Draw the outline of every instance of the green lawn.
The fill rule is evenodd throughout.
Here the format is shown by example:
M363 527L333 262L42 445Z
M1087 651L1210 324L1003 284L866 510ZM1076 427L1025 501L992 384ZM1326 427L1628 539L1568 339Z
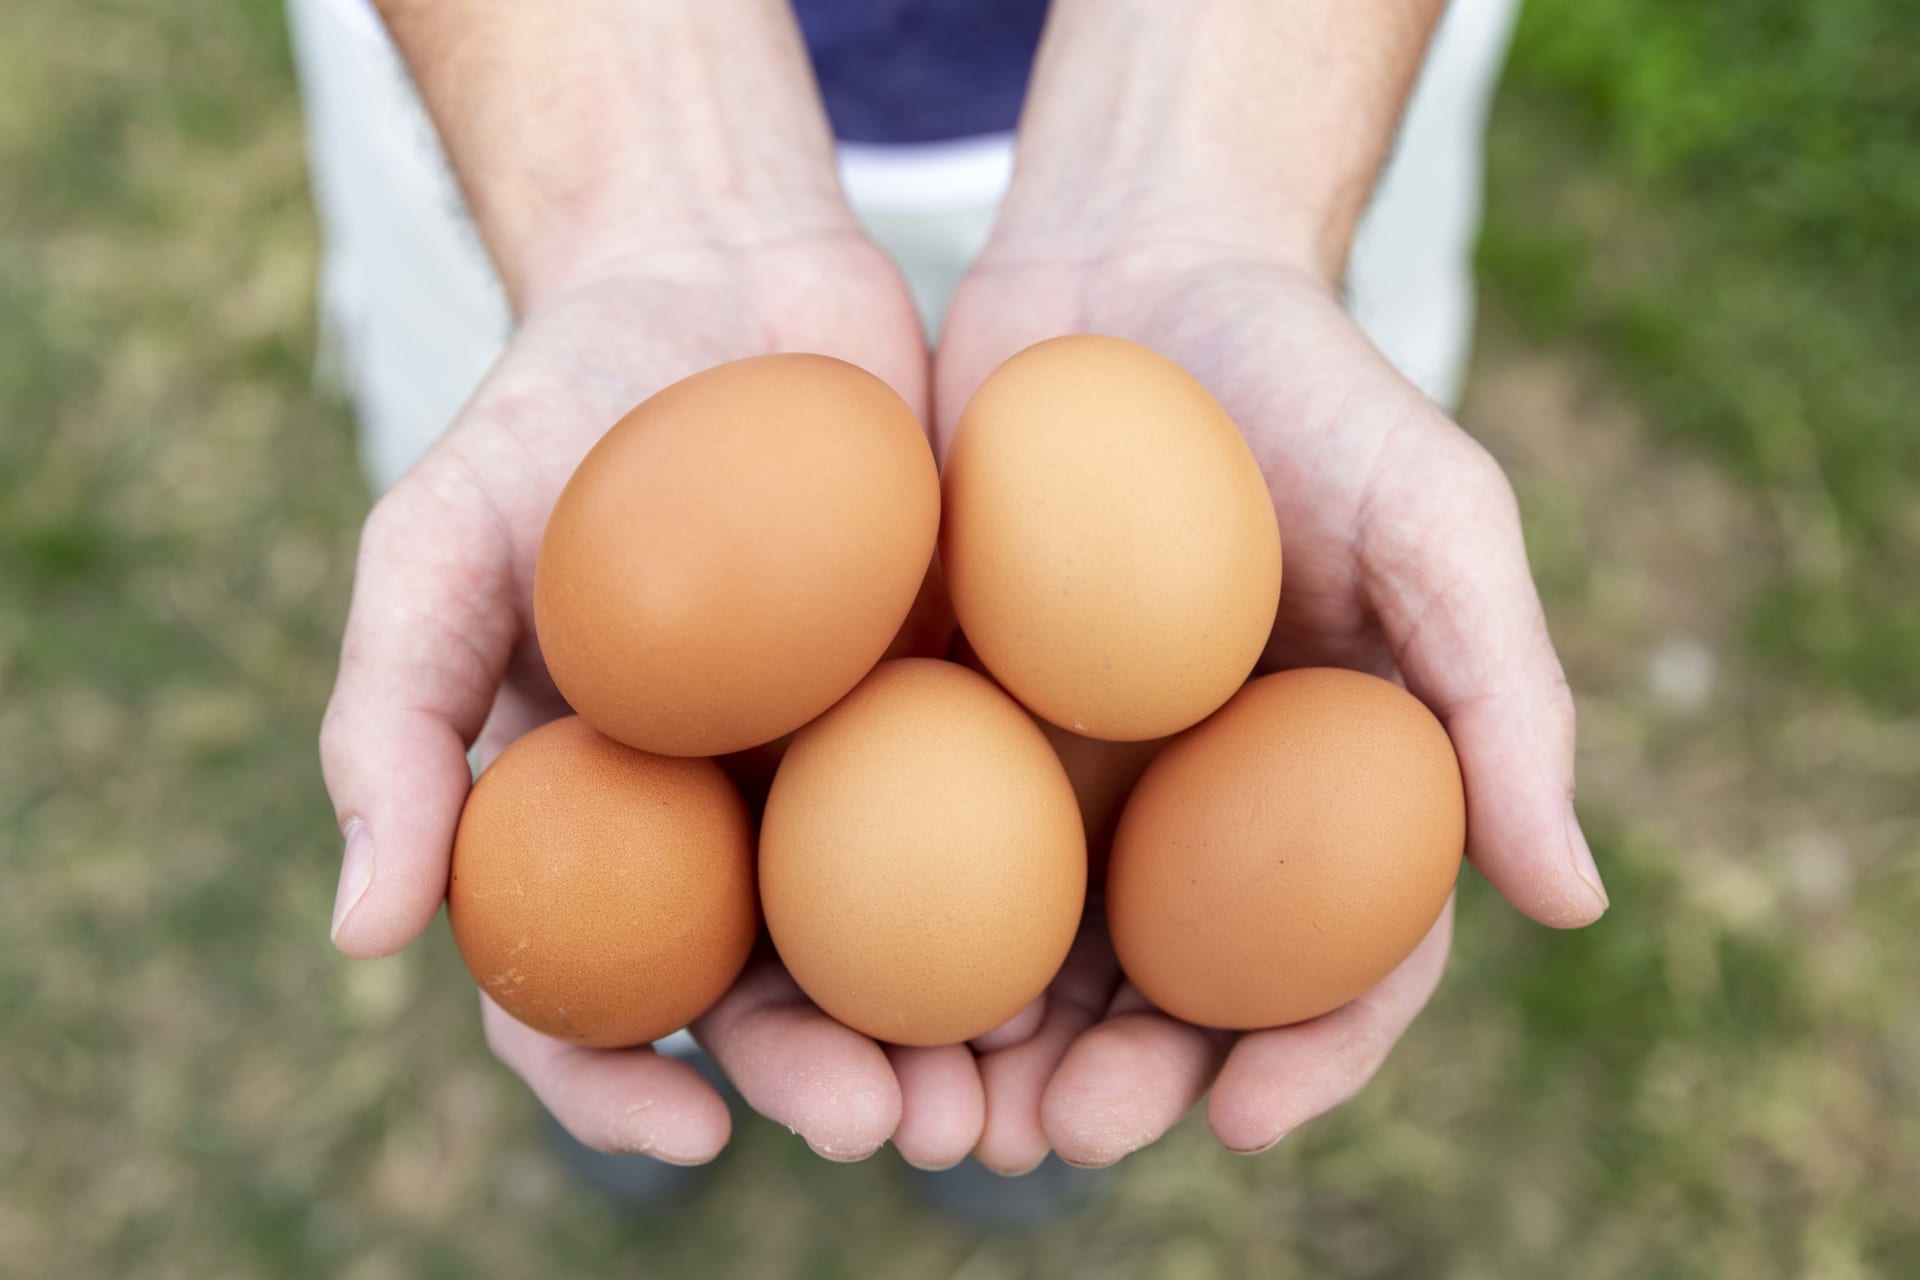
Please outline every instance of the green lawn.
M671 1226L622 1221L583 1196L546 1162L530 1102L481 1047L470 988L442 929L401 959L351 965L325 945L338 848L312 753L365 502L345 413L312 395L314 236L280 8L12 0L0 9L0 1275L359 1276L477 1275L1708 1276L1920 1274L1920 799L1920 435L1909 407L1920 400L1920 17L1910 5L1533 0L1496 126L1482 352L1465 420L1510 464L1582 713L1581 799L1615 902L1602 926L1575 936L1528 927L1469 876L1454 966L1437 1002L1363 1099L1255 1160L1225 1157L1195 1125L1123 1166L1097 1203L1033 1237L984 1238L926 1215L888 1153L861 1167L825 1167L781 1129L747 1120L707 1194Z
M1742 614L1752 649L1785 673L1811 674L1874 707L1913 714L1920 703L1920 518L1913 495L1920 464L1920 363L1913 338L1920 315L1920 8L1907 1L1845 0L1811 7L1756 0L1693 7L1649 0L1531 0L1519 34L1494 161L1495 199L1483 259L1490 283L1536 339L1596 351L1640 401L1649 425L1665 437L1703 450L1774 506L1787 531L1780 560Z

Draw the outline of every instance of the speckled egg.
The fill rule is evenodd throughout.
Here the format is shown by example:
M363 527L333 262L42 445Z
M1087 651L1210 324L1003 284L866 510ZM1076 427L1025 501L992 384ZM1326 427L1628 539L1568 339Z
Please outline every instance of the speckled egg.
M447 900L449 922L461 956L481 989L516 1019L550 1036L581 1045L608 1047L642 1044L680 1029L713 1005L740 973L758 933L751 826L744 802L713 761L660 756L630 748L598 734L577 716L538 727L512 744L486 769L471 791L457 828Z

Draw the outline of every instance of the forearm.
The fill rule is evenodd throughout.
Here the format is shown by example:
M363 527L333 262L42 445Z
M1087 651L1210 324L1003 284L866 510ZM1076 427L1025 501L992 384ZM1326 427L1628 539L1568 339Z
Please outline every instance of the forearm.
M1000 227L1015 252L1094 254L1136 241L1188 238L1281 250L1328 279L1337 278L1445 0L1055 0L1020 130L1018 167Z
M575 0L557 6L517 0L376 0L432 115L483 235L517 307L608 259L669 245L707 243L746 245L763 238L844 229L852 225L835 177L831 139L801 40L785 0Z

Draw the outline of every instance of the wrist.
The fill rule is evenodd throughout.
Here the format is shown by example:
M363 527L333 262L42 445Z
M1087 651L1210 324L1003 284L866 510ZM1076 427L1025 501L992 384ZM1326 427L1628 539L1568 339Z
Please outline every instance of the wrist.
M1017 168L996 235L1031 252L1093 256L1122 252L1137 243L1193 242L1280 261L1330 284L1336 283L1441 4L1435 0L1350 7L1341 0L1302 0L1283 6L1264 0L1213 0L1205 5L1156 0L1120 5L1103 0L1055 0L1021 127Z
M773 189L753 196L691 184L657 184L645 190L626 190L612 183L582 195L567 206L548 209L510 251L494 250L518 312L530 311L549 297L611 275L700 275L702 263L730 262L804 244L864 244L864 235L829 173L817 187Z
M1038 166L1030 177L1016 175L981 261L990 267L1041 263L1089 268L1122 262L1172 267L1201 260L1237 259L1267 264L1301 276L1319 288L1338 291L1352 230L1311 201L1291 198L1285 191L1259 190L1237 182L1186 182L1176 198L1140 194L1152 181L1119 180L1103 191L1054 182Z
M855 225L838 187L831 135L787 0L704 0L700 5L634 4L629 0L576 0L557 14L519 0L465 0L459 5L377 0L430 111L479 228L517 310L618 260L689 247L737 248L779 238L836 233Z

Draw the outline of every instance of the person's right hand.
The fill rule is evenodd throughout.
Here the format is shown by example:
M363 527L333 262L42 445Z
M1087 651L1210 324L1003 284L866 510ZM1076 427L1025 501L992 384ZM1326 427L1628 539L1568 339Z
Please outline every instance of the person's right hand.
M445 897L453 832L470 785L469 746L484 763L525 731L566 711L544 668L533 631L531 593L536 551L550 507L581 456L625 411L666 384L724 361L774 351L815 351L844 358L883 377L926 420L927 354L910 298L891 262L852 230L772 239L729 251L707 244L621 260L528 299L518 334L445 436L374 508L365 525L336 686L321 729L321 762L347 845L331 934L344 954L366 958L394 953L426 929ZM968 1049L884 1049L817 1011L770 955L756 957L733 989L694 1031L748 1102L832 1159L862 1159L892 1136L908 1160L931 1168L958 1162L977 1140L984 1117L980 1083ZM483 999L488 1042L572 1134L590 1146L692 1164L713 1158L730 1137L727 1106L690 1066L647 1049L590 1050L538 1035Z

